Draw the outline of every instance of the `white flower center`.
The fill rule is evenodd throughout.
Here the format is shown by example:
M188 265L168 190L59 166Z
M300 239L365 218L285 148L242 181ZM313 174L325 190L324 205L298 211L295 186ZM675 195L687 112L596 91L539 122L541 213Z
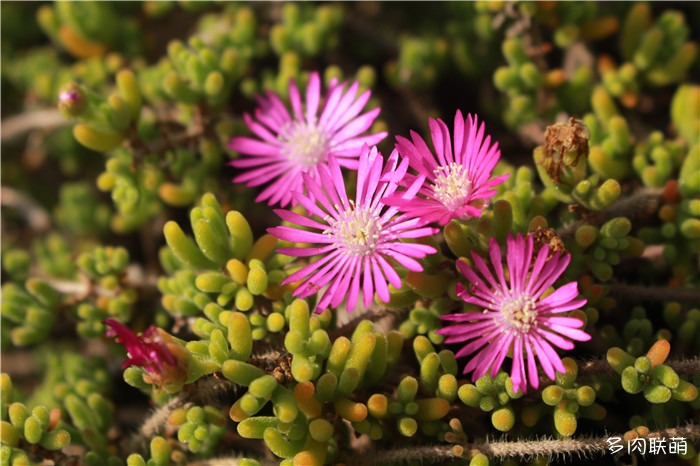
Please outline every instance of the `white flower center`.
M314 125L310 126L303 122L290 122L283 127L278 136L278 140L282 143L281 154L296 164L306 167L312 167L324 160L328 152L328 138L326 132L321 128Z
M335 240L336 246L344 250L346 254L357 256L364 256L372 254L378 245L382 226L377 216L370 211L362 208L355 208L354 204L343 213L339 219L334 221L324 233Z
M522 334L528 333L532 326L536 326L536 318L537 316L535 300L525 293L516 297L507 297L503 298L500 304L500 323L506 327L508 332L516 332Z
M435 198L451 211L457 210L464 205L471 192L472 183L469 179L466 168L463 165L452 162L450 165L437 167L434 171L435 178L433 188Z

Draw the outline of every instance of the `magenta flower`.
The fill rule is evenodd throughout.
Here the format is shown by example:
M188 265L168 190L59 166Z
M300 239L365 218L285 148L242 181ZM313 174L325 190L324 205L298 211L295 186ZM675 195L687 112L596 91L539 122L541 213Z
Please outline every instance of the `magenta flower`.
M176 358L170 351L163 340L158 328L152 325L141 335L137 335L128 328L114 319L108 318L103 323L108 326L106 333L106 337L116 337L116 341L125 347L127 351L127 358L122 364L122 368L126 368L132 366L138 366L143 368L150 374L163 374L169 370L168 366L173 367L177 366L178 362Z
M280 249L280 253L300 257L320 255L320 259L305 266L288 277L283 284L304 280L295 290L294 296L309 297L328 285L316 307L316 312L320 312L330 306L336 308L347 295L346 309L353 311L361 291L365 307L369 306L375 292L384 303L390 299L387 282L397 288L403 285L391 262L395 262L412 271L423 271L421 264L415 260L436 252L434 248L426 245L400 241L401 239L416 238L435 234L437 229L421 226L420 219L404 216L396 217L398 208L385 206L381 199L396 190L408 167L407 161L398 166L398 154L394 151L383 168L383 156L376 149L365 146L360 153L355 200L348 199L339 164L335 159L330 159L328 167L322 165L318 168L320 177L316 180L306 173L301 174L311 196L296 193L295 200L309 212L309 217L285 210L274 210L282 219L304 228L282 226L269 229L270 233L280 239L293 242L312 243L310 247L293 247Z
M321 103L320 79L318 73L312 73L306 91L306 100L303 106L297 84L290 82L289 93L293 114L289 112L279 97L269 91L265 97L258 96L259 107L256 111L254 119L247 114L243 118L256 137L234 137L228 147L238 152L249 156L232 161L230 165L245 170L232 180L236 183L245 183L250 187L268 184L255 201L267 201L269 205L279 204L283 207L293 201L292 191L304 192L305 187L300 174L305 172L313 179L319 179L319 167L326 166L331 159L337 159L338 165L355 170L358 165L357 157L364 143L373 146L386 137L386 132L371 134L361 134L369 129L379 113L379 107L359 115L370 97L370 90L357 96L359 83L355 82L346 90L346 83L338 85L335 79L331 84L319 118L317 114Z
M512 355L511 377L515 391L526 391L528 383L536 389L540 383L536 358L548 377L554 380L556 372L565 372L565 368L553 345L567 351L574 347L572 340L587 341L591 336L579 329L584 326L584 322L576 318L561 316L562 313L578 309L586 303L586 299L576 299L578 295L577 282L571 282L545 295L548 290L564 271L570 262L570 255L556 252L549 258L549 246L540 247L533 264L533 238L529 234L526 239L519 235L507 239L506 272L503 268L501 250L495 239L491 239L489 246L491 269L479 255L471 254L476 270L457 260L457 268L471 284L468 289L458 283L457 292L464 301L484 308L483 312L472 312L444 315L441 319L458 323L438 330L438 334L447 335L446 343L470 342L455 354L457 358L475 354L464 369L464 373L474 371L472 377L475 381L489 371L492 377L496 375L508 354ZM527 372L526 376L525 358L527 358Z
M466 121L458 109L454 121L454 141L452 142L447 125L440 119L429 119L429 125L436 156L431 151L423 139L416 132L410 131L413 142L397 135L397 148L402 157L408 158L411 168L417 171L418 175L408 174L403 184L409 188L406 193L398 193L386 200L387 204L398 206L401 210L424 219L426 223L436 222L443 226L455 218L464 219L480 216L488 201L496 192L493 188L508 178L508 173L491 179L492 172L500 157L498 143L491 144L491 137L486 135L483 123L479 126L476 118L469 115Z

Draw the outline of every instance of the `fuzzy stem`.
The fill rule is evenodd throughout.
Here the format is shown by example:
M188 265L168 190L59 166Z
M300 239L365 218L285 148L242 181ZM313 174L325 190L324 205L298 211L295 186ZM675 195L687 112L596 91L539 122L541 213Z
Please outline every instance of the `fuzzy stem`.
M437 461L455 458L451 446L445 445L435 445L433 446L424 446L410 447L368 452L362 455L362 464L365 466L379 466L416 460L423 461L437 462ZM353 464L350 460L346 464Z
M394 309L371 307L366 311L357 315L346 321L338 324L336 329L329 331L329 335L333 340L341 336L350 337L355 330L358 324L364 320L368 320L374 323L377 323L385 319L396 319L406 314L403 311Z
M623 437L623 434L612 434L604 437L571 439L546 439L523 441L492 441L481 443L474 443L463 445L465 450L477 450L491 458L505 458L512 457L527 458L540 456L557 457L563 457L567 458L574 454L581 458L606 454L609 447L607 440L612 437ZM646 438L683 438L690 443L700 440L700 426L692 424L686 426L666 429L650 432Z
M693 304L700 303L700 291L691 289L662 287L654 286L644 286L620 283L610 284L610 292L613 297L626 301L636 303L642 303L651 301L658 302L675 302Z
M167 422L168 418L174 410L186 404L186 402L183 396L176 396L164 405L156 409L147 417L138 430L128 439L126 451L130 453L139 451L143 452L147 451L148 445L148 440L159 433L163 431Z
M190 463L189 462L190 466L237 466L242 458L233 456L231 457L225 457L210 459L202 460ZM257 459L258 463L262 466L275 466L279 463L269 460L263 460Z
M460 450L468 452L475 450L491 458L502 459L509 458L530 459L543 456L569 459L573 454L580 458L588 458L607 454L609 446L607 440L613 437L623 438L623 434L612 434L607 436L594 438L550 439L544 438L536 440L516 441L495 441L489 440L459 445ZM444 445L434 445L393 449L389 450L367 452L362 458L362 463L366 466L378 466L415 460L429 462L435 462L456 457L452 446ZM681 427L660 430L648 433L648 438L683 438L689 443L697 442L700 438L700 425L689 425Z

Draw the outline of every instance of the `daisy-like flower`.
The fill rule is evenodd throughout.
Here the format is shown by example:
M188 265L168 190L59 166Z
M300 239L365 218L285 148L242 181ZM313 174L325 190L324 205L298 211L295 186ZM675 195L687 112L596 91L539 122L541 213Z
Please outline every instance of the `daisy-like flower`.
M399 209L384 205L382 198L393 193L408 167L407 161L398 165L398 154L394 150L384 167L382 155L376 149L365 146L360 153L355 200L348 199L339 163L332 158L327 166L318 167L320 176L317 180L305 173L301 175L311 195L296 193L295 200L309 212L309 217L290 211L278 209L274 211L283 219L307 229L285 226L275 227L267 230L279 239L295 242L312 243L310 247L295 247L279 249L281 253L299 257L321 255L320 259L305 266L288 277L283 284L304 280L294 291L295 296L308 297L328 286L316 306L316 312L321 312L330 306L336 308L347 295L346 307L350 311L354 310L361 292L365 307L369 306L375 292L384 303L390 299L387 282L397 288L401 287L401 280L392 264L392 260L412 271L423 271L421 264L417 260L437 251L431 246L399 241L406 238L417 238L434 234L437 230L430 227L424 227L419 219L396 215Z
M306 99L303 105L297 83L290 82L289 93L292 109L291 114L277 95L268 91L267 96L257 96L259 106L253 119L249 114L244 115L245 123L256 137L236 137L229 143L230 148L247 156L233 161L231 165L244 171L232 180L236 183L245 183L250 187L268 184L257 198L257 202L267 201L269 205L279 204L283 207L293 201L292 191L303 192L305 187L300 174L305 172L313 179L319 179L319 167L326 166L331 159L337 159L340 166L356 170L358 165L357 157L363 145L375 145L386 137L387 133L362 134L370 128L381 109L376 108L360 115L371 95L369 89L358 96L359 83L355 82L346 89L346 83L338 84L336 80L331 83L319 117L318 112L321 105L321 85L318 73L312 73L306 91Z
M107 327L106 336L115 338L116 342L124 346L127 351L127 358L122 364L123 369L132 366L142 367L148 375L143 377L146 382L160 385L184 379L187 368L187 358L182 352L181 346L175 343L171 335L155 326L151 326L142 334L137 335L129 328L112 318L108 318L103 322Z
M491 137L485 134L484 124L478 125L477 118L470 115L464 120L462 114L459 110L455 114L453 141L445 123L440 119L430 119L429 124L435 156L421 136L411 130L412 141L397 135L397 148L402 157L406 157L410 162L410 167L417 171L417 175L408 174L403 182L409 189L404 193L398 193L386 200L387 204L398 206L403 211L422 218L428 223L436 222L443 226L453 218L466 219L480 216L488 201L496 192L493 188L507 179L508 174L492 178L491 174L500 157L498 143L491 144Z
M464 374L473 371L472 379L477 380L489 371L492 377L496 375L508 354L512 356L511 377L515 391L526 391L528 383L535 389L539 386L537 359L548 378L555 379L555 372L566 372L563 363L553 347L570 350L575 346L571 340L587 341L591 336L579 329L585 324L582 320L560 315L580 308L586 303L586 299L576 299L578 295L577 282L571 282L558 288L549 294L545 294L570 263L570 255L556 252L550 256L549 247L545 245L534 255L532 236L523 237L519 235L507 239L506 271L503 266L501 250L495 239L491 239L489 247L491 269L477 254L472 254L475 270L460 261L456 262L458 269L471 284L468 289L458 284L458 294L464 301L484 308L483 312L472 312L444 315L442 319L456 323L437 331L447 337L445 343L470 342L456 353L456 358L474 355L464 369Z

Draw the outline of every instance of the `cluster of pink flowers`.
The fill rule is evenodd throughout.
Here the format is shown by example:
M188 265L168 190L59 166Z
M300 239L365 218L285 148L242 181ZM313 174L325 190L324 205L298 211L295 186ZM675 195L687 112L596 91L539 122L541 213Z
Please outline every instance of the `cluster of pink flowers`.
M317 72L310 75L304 103L296 83L289 84L291 113L280 98L271 92L260 98L255 117L243 116L254 137L234 137L229 146L241 156L230 163L241 171L232 181L254 187L265 185L257 200L273 205L302 207L306 211L275 209L276 214L288 224L269 229L270 234L296 245L280 249L280 253L296 257L318 257L290 275L282 284L298 283L294 295L304 298L320 293L315 312L338 307L344 301L351 312L360 301L368 308L375 294L386 303L390 298L389 285L399 289L403 284L395 265L416 273L424 270L419 260L437 250L412 239L433 235L452 219L465 220L480 216L508 175L492 176L501 152L475 116L456 111L452 133L441 119L429 119L433 151L418 133L411 131L411 140L398 136L396 146L386 161L375 145L387 136L385 132L366 134L379 113L379 107L362 113L370 97L369 90L358 95L359 84L331 83L324 99L321 94L321 81ZM560 315L582 307L586 301L579 298L575 281L552 291L552 286L568 266L570 255L551 254L547 245L534 252L533 237L516 236L507 239L505 268L499 243L492 238L489 247L489 266L481 256L472 254L473 268L458 259L457 267L469 286L458 285L459 298L484 310L445 315L442 319L455 323L439 330L448 344L468 342L455 356L473 356L464 369L473 373L474 380L488 373L495 375L509 354L512 358L511 378L516 391L526 391L528 385L538 387L538 361L548 378L565 369L554 348L572 349L572 340L585 341L591 337L582 330L582 320ZM154 373L173 363L172 357L149 329L143 339L136 338L115 322L107 322L130 352L126 365L137 364ZM354 197L349 196L341 168L357 170Z
M356 98L358 83L349 86L332 81L319 118L317 113L321 100L319 75L313 73L306 91L306 105L303 109L296 84L290 84L291 115L274 93L261 98L255 121L246 115L246 122L257 138L235 137L230 147L245 156L232 162L235 167L247 170L233 180L255 186L269 183L257 200L283 205L301 205L307 215L277 208L276 215L294 226L279 226L269 230L275 237L304 246L282 248L281 253L297 257L319 256L285 279L285 283L300 282L294 295L306 298L322 291L315 311L338 307L346 299L346 308L352 311L360 300L368 307L375 293L384 303L389 300L388 284L400 289L402 282L392 262L412 271L424 270L418 259L435 252L433 247L405 240L436 234L433 224L443 226L452 220L479 217L508 175L491 176L501 153L476 117L456 111L452 133L441 119L429 119L433 151L418 133L411 131L411 141L398 135L396 147L385 162L375 146L386 133L362 134L372 125L379 108L359 115L369 98L369 90ZM484 312L467 312L442 316L453 324L439 330L448 343L470 342L455 354L459 357L473 355L464 372L473 372L474 380L489 372L493 377L509 354L513 359L511 375L515 391L526 391L528 384L538 387L537 360L550 379L565 368L553 347L573 349L572 340L584 341L590 338L579 319L560 315L583 306L586 301L578 298L577 284L573 281L552 292L550 288L568 266L570 255L551 254L547 245L534 252L532 236L508 237L506 267L502 262L500 245L492 238L489 248L490 268L478 254L472 257L475 269L458 260L457 267L470 286L459 285L458 296L466 302L482 307ZM341 167L358 170L354 200L348 197Z
M431 247L403 240L436 234L437 229L427 226L432 223L443 225L455 218L466 219L479 216L496 192L493 188L505 180L507 175L492 178L492 172L500 156L498 145L493 144L476 118L469 115L466 120L459 111L455 114L454 141L443 120L430 120L434 154L418 134L412 133L413 143L400 137L385 166L375 146L387 133L364 134L378 116L379 108L361 114L370 96L369 90L357 97L359 84L330 84L326 99L322 98L318 73L312 73L303 106L297 85L292 81L289 90L292 112L288 111L280 98L272 93L260 98L255 120L246 114L245 120L255 137L235 137L229 146L243 156L231 163L244 171L232 180L254 186L267 184L257 199L273 205L300 205L306 209L308 217L286 210L274 211L283 219L298 225L273 228L269 231L278 238L292 242L311 243L309 247L286 248L281 252L296 257L323 255L321 259L304 267L289 277L285 283L304 280L295 292L296 296L309 297L328 285L316 307L318 313L329 306L337 307L347 295L347 308L353 310L361 293L364 306L369 306L375 293L385 302L389 299L388 283L398 288L402 283L390 259L412 271L423 271L418 259L437 251ZM341 167L357 170L356 198L348 199ZM418 174L408 173L410 167Z

